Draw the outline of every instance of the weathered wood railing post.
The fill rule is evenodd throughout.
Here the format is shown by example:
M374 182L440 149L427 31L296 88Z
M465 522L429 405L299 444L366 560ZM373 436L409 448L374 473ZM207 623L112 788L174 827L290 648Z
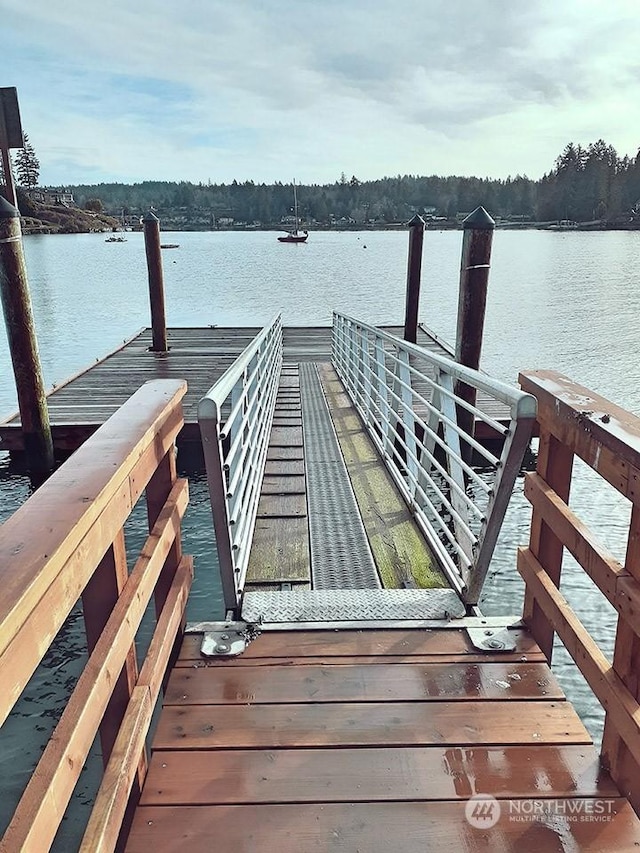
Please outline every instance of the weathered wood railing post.
M153 212L149 211L143 218L144 235L148 274L152 330L152 343L151 350L157 352L164 352L168 351L165 308L163 274L160 241L160 222Z
M39 358L22 243L22 238L19 214L16 208L0 196L0 292L16 385L24 446L28 468L36 483L53 470L54 457L47 403Z
M407 276L404 330L404 339L413 343L417 343L418 314L421 280L421 268L425 222L417 213L409 223L409 242Z
M481 354L492 241L495 222L481 205L462 222L464 231L461 262L455 354L456 361L474 369L478 369ZM468 435L473 435L474 414L458 406L458 422ZM467 402L475 406L476 390L464 383L457 383L456 393Z

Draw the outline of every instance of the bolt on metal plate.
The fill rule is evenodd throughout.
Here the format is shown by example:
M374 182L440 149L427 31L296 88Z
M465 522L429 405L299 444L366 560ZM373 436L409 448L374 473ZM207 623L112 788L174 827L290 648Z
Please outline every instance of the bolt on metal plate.
M506 627L490 627L479 627L467 628L467 632L473 646L480 651L491 652L505 652L515 650L515 639Z
M225 624L218 629L204 632L200 650L201 654L206 657L225 657L236 656L244 652L249 640L246 622L231 622Z

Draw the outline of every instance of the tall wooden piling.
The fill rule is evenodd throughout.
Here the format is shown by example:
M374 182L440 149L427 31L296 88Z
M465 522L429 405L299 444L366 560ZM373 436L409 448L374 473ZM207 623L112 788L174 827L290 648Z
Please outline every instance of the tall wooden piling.
M417 213L409 223L409 243L405 310L404 333L404 339L413 343L417 343L418 312L421 281L421 268L425 222Z
M144 235L148 274L152 331L152 351L163 352L168 351L163 275L160 241L160 221L150 210L143 218Z
M478 369L481 355L492 242L495 222L481 205L462 222L464 231L461 262L455 356L457 361L471 368ZM469 435L473 435L474 415L459 406L458 417L459 423ZM476 392L474 388L460 382L456 387L456 393L467 402L475 406Z
M21 227L18 211L4 199L0 198L0 295L2 303L16 385L25 452L30 473L36 481L50 473L54 465L53 446L46 397L39 358L22 243Z

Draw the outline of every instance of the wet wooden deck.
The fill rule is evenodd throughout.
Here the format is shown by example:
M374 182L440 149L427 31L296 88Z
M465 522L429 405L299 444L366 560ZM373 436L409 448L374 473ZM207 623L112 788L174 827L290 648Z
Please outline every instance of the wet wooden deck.
M197 403L261 330L257 327L235 328L208 327L204 328L173 328L168 330L169 353L150 353L151 329L144 329L120 347L86 369L61 383L47 394L54 444L57 450L65 452L74 450L103 423L146 381L159 378L179 378L187 380L188 390L183 402L186 423L178 442L200 442L197 420ZM284 359L290 362L331 361L331 327L285 327L283 331ZM0 423L0 450L19 451L23 447L19 416L15 413ZM451 355L450 348L422 326L418 335L418 344L441 355ZM487 400L481 401L484 411L499 419L505 416L504 410ZM402 337L402 327L384 326L387 331Z
M419 851L608 851L637 849L640 845L640 821L603 770L589 736L528 633L515 628L516 651L504 653L477 653L461 629L415 630L264 632L238 659L206 661L199 656L200 635L187 636L168 682L148 774L126 847L129 853L230 850L236 853L330 851L415 853ZM475 814L479 828L467 820L469 798L483 792L497 797L501 815L485 807ZM545 809L550 811L531 820L530 808Z

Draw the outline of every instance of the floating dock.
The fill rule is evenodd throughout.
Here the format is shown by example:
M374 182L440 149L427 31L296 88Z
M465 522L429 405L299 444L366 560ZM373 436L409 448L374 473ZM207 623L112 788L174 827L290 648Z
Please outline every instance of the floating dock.
M205 327L201 328L168 328L167 333L169 352L151 352L152 330L148 328L142 330L119 347L82 371L49 390L47 397L52 435L56 451L63 453L72 452L117 410L145 382L153 379L180 378L187 380L188 389L184 404L185 425L179 439L180 443L199 443L200 438L197 420L197 406L199 401L261 330L257 327ZM326 362L331 360L331 326L325 327L283 327L284 359L293 363L310 361ZM19 417L17 413L0 422L0 449L15 452L24 449ZM421 324L418 333L418 344L430 351L452 358L452 348ZM487 399L484 404L490 414L499 419L505 416L504 408L492 406ZM383 326L391 334L402 335L402 326ZM492 434L488 432L482 437L491 438Z

